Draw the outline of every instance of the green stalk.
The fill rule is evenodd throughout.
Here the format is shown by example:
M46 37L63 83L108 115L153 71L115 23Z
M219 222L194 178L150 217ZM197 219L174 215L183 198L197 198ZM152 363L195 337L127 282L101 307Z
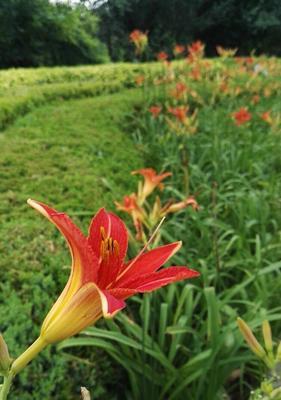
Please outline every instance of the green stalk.
M38 353L46 347L48 343L43 339L39 336L31 346L13 362L12 366L10 370L4 377L4 381L1 387L0 400L6 400L8 395L14 378L33 358L37 356Z
M1 389L0 396L0 400L6 400L10 390L13 379L32 359L35 358L38 353L46 347L48 343L43 340L40 336L29 348L14 361L9 372L4 376L4 380Z
M36 357L38 353L44 349L47 345L48 343L43 339L39 336L35 342L22 354L16 359L12 365L11 370L11 372L15 375L19 373L32 359Z
M8 375L4 376L4 381L1 390L0 396L0 400L6 400L11 387L12 381L14 377L14 375L10 372Z

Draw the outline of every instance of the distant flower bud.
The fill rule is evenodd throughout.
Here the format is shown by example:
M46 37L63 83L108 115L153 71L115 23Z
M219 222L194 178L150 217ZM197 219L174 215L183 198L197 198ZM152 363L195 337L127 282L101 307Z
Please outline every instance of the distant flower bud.
M265 346L266 351L270 354L272 354L273 348L272 336L271 329L269 322L266 320L264 320L262 326L263 334Z
M257 340L249 326L240 318L238 318L237 321L238 326L245 340L248 344L250 348L259 358L264 359L266 356L266 352Z
M9 354L8 348L6 343L2 335L0 333L0 370L4 372L8 371L9 367L10 367L11 361Z
M90 393L85 387L81 387L81 390L82 400L91 400Z
M281 362L281 340L280 342L277 349L277 357L276 358L277 362Z

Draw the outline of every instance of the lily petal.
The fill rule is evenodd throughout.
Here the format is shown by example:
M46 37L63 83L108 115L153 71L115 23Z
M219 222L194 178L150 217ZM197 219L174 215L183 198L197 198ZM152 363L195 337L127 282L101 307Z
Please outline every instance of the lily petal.
M110 291L104 290L99 290L102 303L102 307L103 317L106 318L112 318L119 311L126 307L126 304L123 299L117 298L110 293Z
M70 276L66 285L63 291L52 308L45 322L46 324L49 318L53 318L73 295L84 283L91 281L95 281L98 268L98 260L95 256L84 235L66 214L57 211L42 203L29 199L28 204L37 210L57 227L66 239L70 249L72 257L72 268Z
M182 267L172 266L174 267L165 268L160 271L145 275L146 276L140 276L134 280L128 283L128 289L134 289L138 292L149 292L171 283L182 280L197 277L200 275L198 272L193 270L186 267Z
M178 251L183 242L179 241L167 245L161 246L146 253L142 254L134 259L130 261L126 264L116 280L116 284L119 287L127 287L127 282L133 278L137 276L143 275L154 272L158 269L164 264Z
M112 239L117 241L119 246L119 254L120 262L123 262L127 251L128 243L128 235L126 227L122 220L114 214L106 211L103 207L97 213L92 220L89 231L88 241L97 257L100 258L100 252L102 236L101 235L101 227L103 227L105 231L106 237L112 237Z
M137 290L133 289L123 288L114 288L112 289L108 289L108 293L109 293L114 296L114 297L118 299L122 299L124 300L138 293Z
M97 287L94 283L87 283L80 288L72 297L65 306L64 308L50 318L49 314L43 324L41 331L41 337L48 343L54 343L65 339L76 334L102 317L102 301L99 289Z

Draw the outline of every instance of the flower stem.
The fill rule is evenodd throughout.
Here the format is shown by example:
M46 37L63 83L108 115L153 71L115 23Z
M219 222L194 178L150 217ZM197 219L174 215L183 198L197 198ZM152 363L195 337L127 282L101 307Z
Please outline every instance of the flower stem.
M4 376L4 381L1 390L0 396L0 400L6 400L11 386L14 375L11 373L7 374L9 375Z
M4 376L4 380L0 390L0 400L6 400L10 390L13 379L33 358L35 358L38 353L46 347L48 343L40 336L23 354L22 354L14 361L9 372Z
M16 375L17 374L34 358L36 357L38 353L46 347L48 343L43 339L42 339L40 335L39 338L22 354L16 359L12 365L11 370L12 374ZM2 400L1 397L0 400Z

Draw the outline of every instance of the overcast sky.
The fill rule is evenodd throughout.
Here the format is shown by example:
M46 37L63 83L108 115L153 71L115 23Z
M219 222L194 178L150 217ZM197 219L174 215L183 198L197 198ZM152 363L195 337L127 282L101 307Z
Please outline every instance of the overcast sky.
M48 0L52 3L60 3L58 2L64 3L75 4L79 3L79 0Z
M74 5L79 3L79 0L48 0L52 3L67 3L71 5ZM100 0L99 2L99 6L100 5L108 0ZM86 3L91 3L91 0L87 0L89 1L86 1Z

